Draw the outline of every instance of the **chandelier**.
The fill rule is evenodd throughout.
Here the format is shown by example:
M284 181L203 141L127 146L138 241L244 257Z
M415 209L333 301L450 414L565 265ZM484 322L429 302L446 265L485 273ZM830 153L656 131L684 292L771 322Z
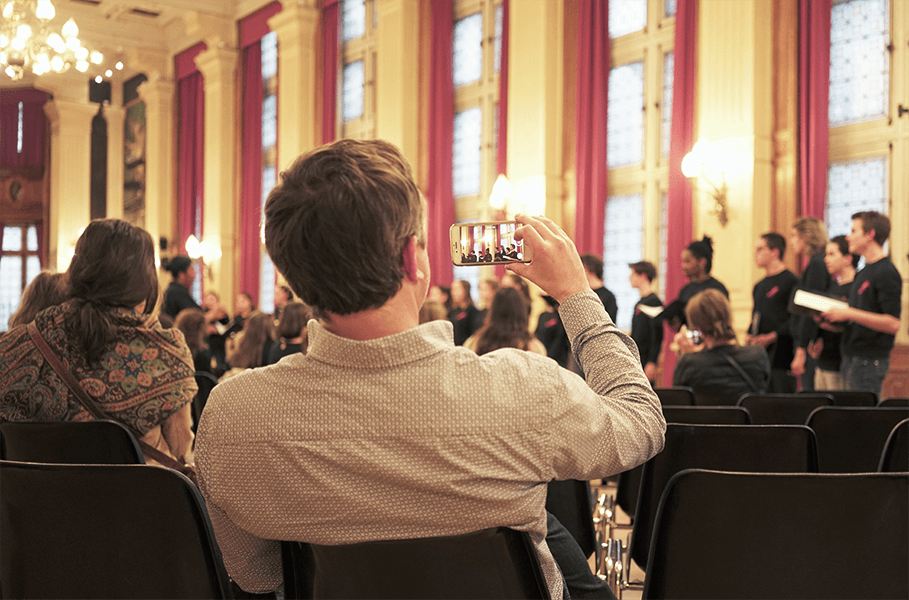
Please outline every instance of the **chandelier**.
M12 80L21 80L29 68L36 76L49 72L62 73L73 67L80 72L86 72L92 64L99 65L103 60L103 55L86 47L78 38L79 28L71 17L62 27L59 33L50 29L49 23L54 19L56 12L51 0L11 0L6 3L2 10L2 22L0 26L0 67Z

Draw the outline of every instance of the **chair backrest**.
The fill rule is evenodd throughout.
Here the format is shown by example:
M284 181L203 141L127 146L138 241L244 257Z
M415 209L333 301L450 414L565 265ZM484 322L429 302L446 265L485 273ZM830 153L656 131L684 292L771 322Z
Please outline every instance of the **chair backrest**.
M872 391L862 390L812 390L808 391L800 391L799 394L809 394L813 395L820 393L831 396L834 401L834 406L845 407L875 407L878 403L878 398L876 393Z
M879 402L878 406L883 407L909 407L909 398L892 397L884 399Z
M894 427L887 439L878 469L881 472L905 472L909 471L909 419L900 422Z
M593 502L591 496L589 481L571 480L560 481L554 480L549 482L545 507L547 511L553 514L569 532L578 544L585 556L590 556L596 548L595 530L591 516L593 512Z
M36 422L0 422L0 459L29 462L73 464L144 464L145 460L137 441L128 429L118 422L107 420L86 421Z
M909 598L909 474L763 474L686 470L673 477L662 499L642 598L755 598L778 599L801 598Z
M747 425L752 424L751 416L747 409L739 406L664 406L662 410L667 422L690 424L714 424Z
M753 424L804 424L812 411L821 406L833 406L834 402L831 396L824 394L755 394L749 393L742 396L738 401L737 405L746 408L751 415Z
M230 598L230 585L202 498L196 487L179 472L151 465L80 465L46 464L0 461L0 578L5 598Z
M693 388L684 386L676 386L668 388L653 388L659 398L662 405L681 406L693 406L695 403L695 396Z
M817 449L814 433L807 426L741 425L695 425L667 424L664 450L644 464L641 485L629 547L629 556L642 568L646 569L653 527L659 502L668 481L678 472L692 468L753 472L817 472Z
M540 566L539 559L528 533L500 527L454 536L431 538L380 541L332 546L287 542L283 543L285 598L304 597L337 598L549 598L549 591Z
M821 407L812 411L806 423L815 433L818 445L819 471L825 473L849 473L876 472L889 434L900 421L909 418L909 408L851 407Z

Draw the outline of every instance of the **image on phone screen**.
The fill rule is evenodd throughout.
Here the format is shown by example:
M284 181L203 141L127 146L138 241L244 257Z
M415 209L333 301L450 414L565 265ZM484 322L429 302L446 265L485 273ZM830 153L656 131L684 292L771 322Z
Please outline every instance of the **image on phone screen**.
M531 262L522 240L514 239L515 230L521 225L514 221L499 222L463 223L452 225L450 229L450 246L452 262L458 266L475 266L498 265L520 262Z

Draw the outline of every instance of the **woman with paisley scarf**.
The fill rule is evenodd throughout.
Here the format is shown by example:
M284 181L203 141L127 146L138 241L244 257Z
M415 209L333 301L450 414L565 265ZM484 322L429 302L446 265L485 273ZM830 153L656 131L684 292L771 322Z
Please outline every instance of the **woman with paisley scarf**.
M191 400L196 392L192 357L181 331L162 327L153 313L159 297L152 238L147 232L121 220L108 219L90 222L77 242L74 256L67 272L67 301L38 313L34 321L38 331L57 358L106 415L141 435L144 442L177 460L192 464ZM39 350L24 324L0 335L0 421L78 421L94 419Z

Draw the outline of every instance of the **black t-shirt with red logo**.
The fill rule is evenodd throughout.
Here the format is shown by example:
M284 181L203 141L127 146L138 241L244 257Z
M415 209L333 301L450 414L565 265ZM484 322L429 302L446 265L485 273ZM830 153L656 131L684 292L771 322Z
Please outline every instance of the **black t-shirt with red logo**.
M902 284L900 275L888 256L868 265L856 274L849 295L849 306L874 313L891 315L899 319L901 309L900 305ZM847 357L884 358L889 356L895 340L895 335L875 331L853 322L848 322L842 337L842 354Z
M790 315L787 309L792 292L798 281L797 276L787 269L775 275L766 277L757 283L753 289L753 302L752 323L749 329L749 334L754 335L777 332L777 341L766 348L774 369L788 369L794 356L793 339L790 329Z

